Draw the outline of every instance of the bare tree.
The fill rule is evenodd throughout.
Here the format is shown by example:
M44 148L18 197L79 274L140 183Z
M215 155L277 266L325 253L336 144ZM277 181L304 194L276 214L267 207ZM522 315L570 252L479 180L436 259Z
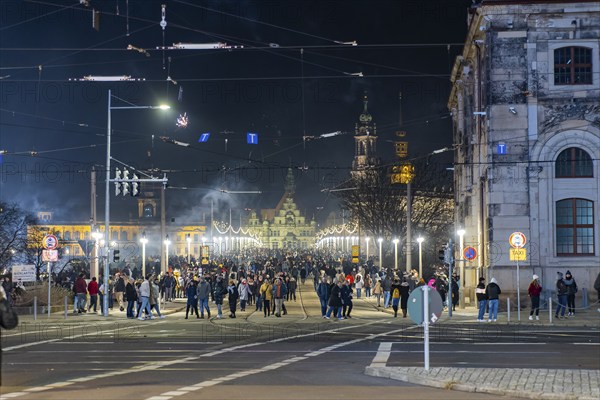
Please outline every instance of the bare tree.
M16 260L19 260L27 252L28 244L28 226L35 224L36 220L35 215L20 208L17 204L11 203L0 202L0 267L4 269L10 265Z
M399 184L392 184L388 172L384 167L367 171L363 174L358 174L346 183L346 187L336 192L341 202L341 206L350 212L353 217L359 222L362 230L370 232L375 236L405 238L406 229L407 185ZM453 221L453 196L451 186L451 179L445 172L423 160L415 163L415 176L411 184L412 214L412 230L426 235L431 238L444 237L450 232Z

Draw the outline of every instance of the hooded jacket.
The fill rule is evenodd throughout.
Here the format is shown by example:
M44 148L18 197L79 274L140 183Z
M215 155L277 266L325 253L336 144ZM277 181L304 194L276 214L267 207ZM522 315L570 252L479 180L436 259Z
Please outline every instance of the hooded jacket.
M500 288L497 284L496 278L492 278L490 282L487 286L485 292L487 296L488 300L498 300L501 293L501 289Z
M569 278L569 279L565 277L563 281L566 286L567 290L566 294L568 295L572 295L576 294L578 290L577 285L573 277Z

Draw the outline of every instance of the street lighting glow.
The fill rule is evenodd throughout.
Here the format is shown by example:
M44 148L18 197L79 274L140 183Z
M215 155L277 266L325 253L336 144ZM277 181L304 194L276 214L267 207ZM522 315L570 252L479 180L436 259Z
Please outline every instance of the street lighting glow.
M379 238L376 240L380 243L384 242L383 241L383 238Z
M457 234L462 237L463 236L465 235L465 230L463 229L459 229L458 231L457 229Z
M399 238L398 240L397 238L393 240L393 242L394 244L398 244L399 242Z
M162 104L157 107L162 110L167 110L171 108L170 105L164 104Z
M422 237L418 237L417 240L417 241L420 245L424 240L424 238Z
M171 242L167 234L167 238L164 240L164 244L167 245L167 246L171 244Z
M148 242L148 239L146 237L142 237L141 239L140 237L140 243L145 244L149 243Z

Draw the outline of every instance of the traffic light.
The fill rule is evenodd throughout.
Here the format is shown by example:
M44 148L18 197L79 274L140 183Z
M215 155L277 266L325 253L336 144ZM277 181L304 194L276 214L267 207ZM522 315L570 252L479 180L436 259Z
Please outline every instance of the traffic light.
M123 196L126 196L130 194L130 183L128 182L123 182L122 185L122 192ZM123 180L129 180L129 172L126 168L123 172Z
M115 196L119 196L121 193L121 183L119 182L115 182ZM115 179L117 179L117 180L122 178L120 169L118 168L116 168L115 175Z
M131 196L134 197L138 196L140 187L139 188L140 183L138 182L139 178L139 176L138 175L134 173L132 177L133 181L131 187Z
M113 252L113 262L119 262L120 260L120 250L115 249Z

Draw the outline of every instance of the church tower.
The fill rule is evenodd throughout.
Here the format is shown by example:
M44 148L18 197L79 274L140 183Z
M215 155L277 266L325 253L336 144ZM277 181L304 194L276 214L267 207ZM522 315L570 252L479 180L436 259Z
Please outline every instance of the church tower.
M376 156L376 144L377 140L376 131L376 124L372 121L372 117L368 110L368 98L365 92L363 102L364 106L363 111L355 128L355 156L353 161L351 174L353 178L359 178L364 177L367 171L372 170L380 164L379 157Z

